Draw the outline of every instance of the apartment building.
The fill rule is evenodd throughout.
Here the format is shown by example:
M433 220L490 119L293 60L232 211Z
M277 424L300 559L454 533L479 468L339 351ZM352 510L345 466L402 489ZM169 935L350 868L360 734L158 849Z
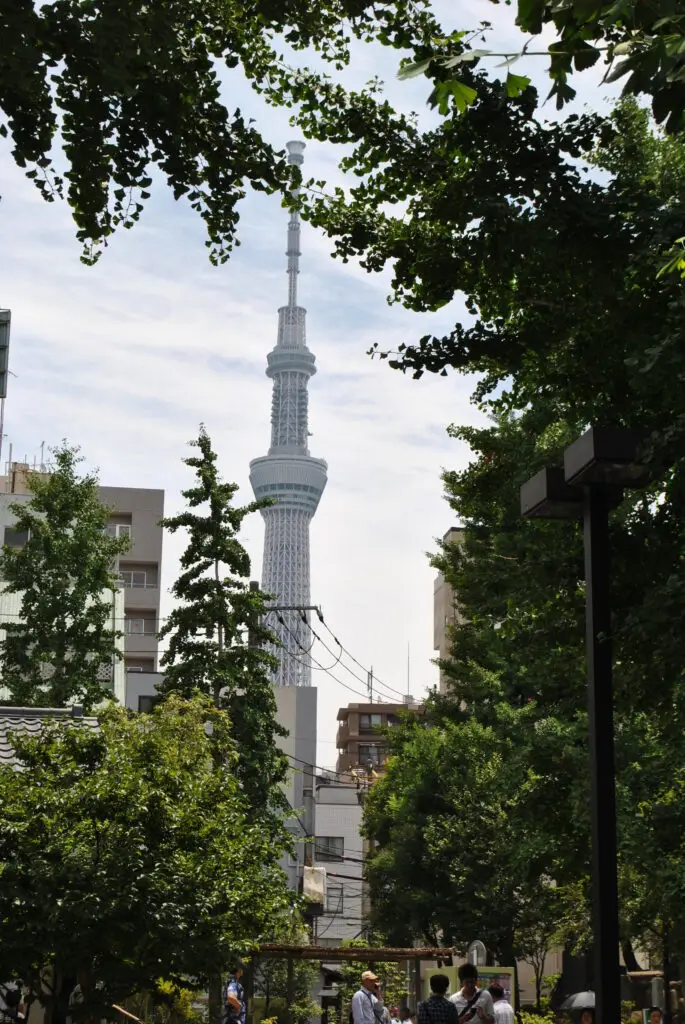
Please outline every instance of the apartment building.
M130 549L119 557L117 570L124 596L124 621L121 628L125 634L125 666L127 673L156 673L158 664L158 647L157 634L160 627L161 578L163 531L160 522L164 514L164 490L104 486L99 489L102 503L112 509L107 530L114 536L126 536L130 542Z
M442 573L438 573L434 583L433 607L434 629L434 641L433 646L438 658L443 661L449 657L451 643L450 629L459 619L458 605L452 589ZM464 540L464 532L463 528L451 527L443 537L443 544L462 544ZM447 688L447 677L441 668L439 676L439 691L444 693Z
M338 711L338 721L337 742L338 754L336 771L341 774L356 773L370 768L377 769L383 765L388 756L388 741L380 729L398 724L401 711L412 710L417 713L421 713L420 707L409 694L402 703L352 703Z
M360 834L362 807L357 786L352 780L347 783L330 774L323 773L316 777L316 835L313 848L313 863L326 869L326 895L323 915L315 921L315 941L317 945L335 947L359 935L363 928L365 909L363 869L365 842Z
M120 578L123 603L117 599L116 625L124 634L124 666L126 673L156 673L158 658L157 633L159 629L163 530L160 523L164 513L164 490L117 487L100 487L101 502L112 510L107 528L113 536L126 536L130 542L130 550L120 556L116 570ZM18 534L14 527L15 518L10 508L13 504L29 502L31 496L27 486L29 472L49 473L49 467L10 462L8 474L0 479L0 543L21 547L28 539Z

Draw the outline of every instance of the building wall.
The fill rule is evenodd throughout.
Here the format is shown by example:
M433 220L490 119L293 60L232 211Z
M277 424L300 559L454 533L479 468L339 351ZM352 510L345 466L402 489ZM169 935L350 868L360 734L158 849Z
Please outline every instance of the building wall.
M141 706L141 698L156 698L158 694L157 688L164 677L162 673L154 672L127 672L125 676L125 705L132 710L137 712L146 710L145 706Z
M160 522L164 513L164 490L104 486L99 489L101 502L112 510L111 523L131 525L132 544L130 551L120 557L118 569L123 572L135 570L146 573L146 586L123 586L123 612L116 626L125 633L125 665L127 671L157 671L158 645L156 634L159 628L163 531ZM12 462L8 476L0 477L0 544L4 541L5 526L10 528L15 519L9 505L28 502L31 496L27 491L27 481L31 467L23 463ZM133 619L143 620L145 633L134 633L129 631Z
M316 838L314 849L314 863L327 869L327 895L324 915L316 921L316 941L322 945L337 946L344 940L358 936L362 929L363 907L363 859L364 841L360 834L362 810L356 785L325 782L319 777L316 784ZM342 839L342 855L345 859L331 861L324 853L326 844L320 841L332 838Z
M294 687L274 686L278 723L288 731L288 736L279 739L279 745L289 759L291 770L284 788L287 800L297 813L287 825L297 839L294 856L284 859L283 866L287 873L289 886L294 889L299 888L305 857L311 850L305 840L315 832L315 815L313 777L316 758L317 716L317 689L313 687Z
M128 582L133 580L126 573L145 572L145 586L124 585L123 589L126 638L125 644L126 664L128 672L156 672L158 665L158 643L156 635L159 629L163 532L160 522L164 514L164 490L102 486L100 490L100 500L112 510L111 522L131 524L131 549L120 557L118 568ZM129 632L133 621L143 623L144 633Z
M433 645L439 659L446 661L449 655L451 643L449 632L450 628L459 620L458 608L454 593L442 574L438 573L434 583L433 605L434 635ZM459 528L452 528L443 536L443 542L449 544L462 544L464 539L464 530ZM439 690L444 693L447 688L447 678L444 672L440 669L439 682Z
M378 728L390 725L399 720L400 713L407 710L419 711L419 705L409 698L404 703L352 703L338 711L338 726L337 739L338 755L336 771L343 774L360 770L365 771L371 761L374 768L381 767L388 755L387 738L378 732ZM373 716L381 719L377 726L371 725L368 720Z

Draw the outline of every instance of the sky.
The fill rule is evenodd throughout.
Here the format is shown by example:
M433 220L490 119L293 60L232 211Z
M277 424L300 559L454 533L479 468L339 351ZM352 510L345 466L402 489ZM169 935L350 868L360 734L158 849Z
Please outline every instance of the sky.
M103 485L164 488L167 515L181 508L180 490L191 483L191 472L181 463L202 421L213 439L223 477L239 484L239 501L250 502L249 460L268 451L271 384L264 374L267 354L276 342L277 308L287 302L286 243L287 215L277 198L249 194L241 208L240 244L228 263L215 269L208 261L202 222L184 202L175 203L161 181L156 183L139 225L117 234L95 268L83 266L68 209L64 203L46 204L10 158L8 143L0 139L0 306L12 310L9 395L6 403L3 462L12 444L14 459L40 457L40 444L55 445L63 439L81 446L88 468L97 467ZM427 555L455 522L442 492L441 471L466 467L469 449L446 436L447 425L483 422L469 399L475 380L456 375L412 380L365 354L374 343L387 350L427 333L446 334L465 313L459 298L437 314L414 314L387 303L390 278L330 259L330 243L305 223L303 229L299 300L307 309L308 345L317 358L318 374L310 381L310 452L328 461L328 484L311 528L312 598L348 654L330 673L315 669L312 683L318 687L318 764L334 767L337 708L362 698L367 667L391 690L420 697L438 681L433 648L433 571ZM427 117L425 80L396 81L399 52L359 44L345 82L358 86L376 73L386 82L387 97L398 107ZM488 46L512 51L523 45L510 7L445 1L434 5L447 28L472 28L483 17L495 25ZM226 81L225 103L257 118L259 130L278 148L300 135L288 126L286 114L268 108L237 78ZM310 144L305 155L305 174L339 183L339 148ZM183 537L165 537L162 615L168 612ZM598 70L578 76L578 107L607 105ZM247 518L242 540L253 560L253 579L261 578L262 518ZM530 58L515 66L545 87L544 61ZM317 642L311 652L325 668L335 659ZM320 636L338 653L329 633ZM550 103L543 116L556 116Z

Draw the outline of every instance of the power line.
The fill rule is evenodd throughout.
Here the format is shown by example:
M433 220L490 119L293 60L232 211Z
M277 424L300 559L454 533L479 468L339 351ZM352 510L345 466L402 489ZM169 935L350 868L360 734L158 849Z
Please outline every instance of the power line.
M370 674L370 670L366 669L361 663L348 652L326 624L322 616L317 610L321 621L339 648L338 660L340 660L343 652L366 673L366 678L361 677L341 661L341 667L357 680L366 685ZM310 630L315 637L330 654L334 653L315 631L312 626L308 624L305 616L302 615L303 621L309 625ZM403 698L401 693L378 679L374 675L374 683L382 686L387 690Z
M346 655L360 668L367 674L369 670L344 646L326 623L321 611L317 609L317 614L319 619L324 627ZM388 684L384 682L374 675L374 682L381 685L386 689L398 695L403 701L404 694Z

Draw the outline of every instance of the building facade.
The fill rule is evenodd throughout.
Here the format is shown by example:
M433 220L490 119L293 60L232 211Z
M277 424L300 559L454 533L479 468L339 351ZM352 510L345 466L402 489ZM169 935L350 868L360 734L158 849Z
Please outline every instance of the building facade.
M120 627L125 634L125 666L128 673L156 673L158 665L158 644L157 635L160 625L161 579L163 536L163 529L160 523L164 513L164 490L102 486L100 490L100 499L111 511L107 530L113 535L127 537L130 542L130 549L119 557L117 571L124 597L124 619Z
M458 607L453 590L442 574L438 573L434 583L433 606L434 634L434 648L440 661L448 660L451 646L450 630L459 619ZM464 539L464 529L453 527L443 536L443 544L462 544ZM444 670L440 667L439 678L439 691L444 693L448 685L447 677Z
M111 511L107 529L113 536L126 536L130 542L130 550L119 557L115 571L119 578L122 597L117 606L116 628L124 634L124 668L127 673L155 673L157 669L160 608L163 529L160 523L164 513L164 490L117 487L100 487L100 499ZM32 467L25 463L10 462L7 476L0 477L0 543L16 546L25 543L26 538L18 536L13 528L15 517L9 506L30 501L28 478L31 471L49 473L49 467Z
M345 775L351 773L356 774L370 770L375 771L383 766L389 754L387 737L378 730L398 724L401 711L411 710L421 714L421 707L410 696L404 702L395 704L389 703L352 703L338 711L338 720L337 743L338 753L336 772Z
M311 457L308 446L308 381L316 372L315 358L306 345L306 310L297 303L300 248L300 214L294 210L289 217L287 250L288 304L279 309L277 344L267 357L267 376L273 381L271 423L271 444L267 455L251 461L250 480L256 498L272 498L276 503L262 511L265 525L262 589L273 598L280 611L269 616L268 627L279 637L280 645L272 650L280 665L275 680L277 686L311 686L311 664L307 655L312 642L305 611L310 604L310 552L309 529L327 481L327 466L324 460ZM289 142L287 146L289 164L299 166L303 163L304 142Z
M323 915L316 920L314 941L319 945L334 947L360 935L364 926L364 883L363 879L364 841L360 834L362 807L357 787L352 781L348 783L322 773L316 779L316 834L313 857L314 864L326 869L326 895Z
M287 730L288 736L278 738L278 743L289 761L290 769L284 788L285 797L295 813L287 824L294 840L294 854L287 857L282 864L288 878L288 884L291 889L299 889L305 863L312 858L310 838L315 833L315 808L314 777L316 758L317 688L275 686L275 693L278 723Z

